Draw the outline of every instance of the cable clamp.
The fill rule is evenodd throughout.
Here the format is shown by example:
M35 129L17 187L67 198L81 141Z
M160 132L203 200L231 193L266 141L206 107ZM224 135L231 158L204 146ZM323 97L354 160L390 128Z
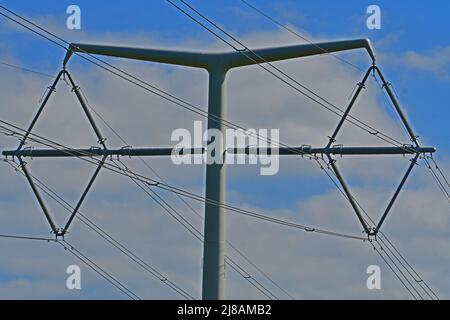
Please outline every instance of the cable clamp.
M29 146L31 147L27 147L23 148L23 151L29 151L30 153L29 157L32 161L33 157L33 153L32 155L34 148L35 147Z
M80 91L81 88L77 85L74 85L71 91L73 92L77 92Z
M92 146L89 148L89 152L90 151L94 153L95 152L100 153L101 150L103 150L101 147L97 146ZM93 155L90 156L97 156L97 154Z
M333 148L339 148L340 150L340 156L342 159L343 155L343 153L342 155L344 145L342 144L336 144L338 145L333 145Z
M66 76L67 72L63 72L61 80L64 82L65 82L66 85L70 87L70 85L66 78ZM64 71L65 69L65 65L63 69Z
M26 142L27 138L26 137L20 138L18 136L18 139L20 143L20 145L21 143L23 147L24 146L28 144L27 140Z
M309 154L312 148L312 146L310 145L305 145L305 144L301 146L301 155L302 159L305 155L305 154ZM305 151L306 150L308 151Z
M22 171L24 167L25 168L27 164L27 162L22 160L18 165L17 167L18 169L22 169Z
M383 89L388 87L392 85L391 84L390 82L384 82L382 86Z
M402 151L411 150L415 150L413 145L411 144L403 144L402 149L404 150ZM404 152L403 155L404 157L406 154L406 152Z
M246 155L250 155L250 152L250 148L252 147L253 148L255 147L258 145L254 144L250 144L246 146L245 149L245 153ZM252 154L251 155L258 155L258 150L255 148L255 150L254 148L255 152L256 153Z
M367 239L369 242L376 241L377 241L377 237L378 231L376 228L370 228L368 233L367 234Z
M155 182L151 182L145 181L144 183L150 186L159 186L160 184L160 182L156 181Z
M131 154L130 150L131 151L133 147L130 145L125 146L121 147L121 150L126 151L128 151L128 154L125 153L121 155L128 155L131 160Z
M57 227L56 232L53 231L51 232L55 234L56 241L60 240L59 239L59 238L63 238L61 239L64 240L64 235L65 237L66 231L62 228L58 228Z

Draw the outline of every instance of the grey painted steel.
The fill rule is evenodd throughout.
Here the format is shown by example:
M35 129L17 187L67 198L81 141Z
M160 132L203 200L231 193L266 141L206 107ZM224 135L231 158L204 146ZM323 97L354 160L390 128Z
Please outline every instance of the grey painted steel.
M64 235L68 230L68 229L82 204L83 203L86 196L93 184L93 183L96 179L107 157L105 154L102 159L100 163L98 165L86 187L84 191L76 205L71 215L63 229L62 232Z
M354 199L346 183L337 166L336 165L336 160L332 159L330 155L327 155L330 162L329 163L331 166L336 175L336 176L340 183L347 197L357 216L364 229L364 231L369 235L371 231L367 224L362 216L362 215L357 204Z
M315 148L307 146L301 147L262 148L249 147L251 148L227 148L226 152L230 154L243 154L252 155L265 154L293 155L297 156L306 155L320 155L324 154L341 155L397 155L435 153L436 149L433 147L414 147L410 146L400 147L344 147L334 146L336 147ZM94 148L86 149L36 149L6 150L1 153L5 156L26 157L84 157L109 156L153 156L157 157L162 156L170 156L173 152L182 155L194 154L199 155L205 152L205 148L183 148L181 149L168 147L166 148L131 148L109 149Z
M56 90L56 86L61 77L67 75L69 80L75 93L91 125L92 126L99 141L98 142L103 146L103 150L106 150L105 140L102 136L90 112L86 102L80 91L80 87L76 86L70 74L64 69L63 69L56 78L52 86L49 87L49 91L46 95L44 99L23 138L20 142L16 152L19 154L26 150L32 150L28 149L22 150L22 149L34 126L41 114L52 93ZM66 232L87 194L98 174L100 169L104 162L107 156L105 155L93 175L76 206L68 221L63 229L57 228L45 203L33 180L31 175L26 167L26 163L22 159L21 155L17 155L24 174L28 181L43 211L46 218L50 225L52 230L57 237L64 236ZM50 150L44 150L44 153Z
M417 137L414 132L405 114L404 113L402 108L395 94L392 89L392 87L390 83L386 81L381 71L378 67L374 67L381 79L383 84L383 88L385 89L394 105L394 106L402 121L404 125L407 130L411 140L418 147L419 145L417 139Z
M18 147L17 150L20 150L23 146L29 134L33 128L42 112L50 97L55 91L56 86L58 82L62 75L66 73L67 72L63 70L58 73L58 74L55 80L52 85L48 88L49 90L42 102L37 112L23 138L20 142Z
M365 88L365 84L370 74L374 68L374 66L371 66L368 70L364 76L363 80L359 83L357 84L357 88L355 93L352 98L348 106L340 120L336 128L333 133L330 137L327 147L330 147L336 140L337 135L349 114L352 108L363 88Z
M41 208L42 209L47 220L50 225L52 230L54 234L58 235L59 231L56 226L45 203L30 174L26 166L26 164L20 157L19 159L21 168L35 195Z
M71 76L67 71L66 73L70 82L72 86L72 89L75 93L88 119L88 120L92 127L97 137L99 143L106 149L105 140L102 135L92 116L86 101L80 91L81 89L74 82Z
M224 83L227 71L233 68L246 66L261 63L324 54L324 51L333 52L363 48L368 52L373 64L375 63L375 55L369 40L365 39L348 40L297 45L273 48L256 49L251 52L230 52L206 53L111 46L75 43L71 44L63 63L65 67L74 52L102 55L186 66L206 69L209 73L209 100L208 113L217 116L220 120L225 118L225 105L224 101L225 95ZM203 299L225 299L224 283L225 261L224 246L225 240L224 213L222 208L206 204L205 209L205 217L203 271L203 290L202 295ZM225 198L225 165L208 164L206 170L206 197L213 200L222 202ZM208 117L208 129L218 129L224 132L222 121L217 121Z
M281 47L271 48L252 49L252 52L245 50L246 56L241 52L214 52L210 53L141 48L90 44L75 43L71 44L64 60L64 65L66 65L74 52L94 54L132 59L193 67L208 69L215 68L218 64L222 64L226 70L233 68L251 65L268 61L276 61L324 54L324 52L336 52L357 49L366 49L373 63L375 63L376 57L369 39L356 39L354 40L347 40L295 45Z
M379 231L382 225L391 209L399 194L404 185L414 166L415 166L420 155L418 153L411 161L411 163L401 181L395 192L386 209L384 213L374 231L375 234Z
M225 299L225 246L226 242L224 209L207 201L205 205L204 236L203 259L202 300L221 300ZM219 69L212 69L209 73L209 105L208 110L209 114L224 119L226 114L225 93L225 85L226 71ZM206 166L206 177L205 198L210 199L215 203L225 203L225 192L226 178L224 160L221 164L213 163ZM222 121L215 121L214 118L208 117L208 131L215 129L224 132L226 128ZM225 135L223 135L223 143L222 148L226 146ZM224 156L225 157L223 150L215 150Z

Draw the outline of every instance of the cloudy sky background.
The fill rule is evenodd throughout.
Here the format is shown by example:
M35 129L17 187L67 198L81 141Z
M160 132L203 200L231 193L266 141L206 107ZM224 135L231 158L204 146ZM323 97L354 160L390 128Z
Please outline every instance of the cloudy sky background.
M258 5L313 41L366 37L372 39L382 71L393 85L423 145L435 145L439 151L436 157L444 172L450 172L448 137L450 66L450 43L443 19L450 6L438 0L426 6L380 2L383 26L379 32L365 29L365 10L368 4L357 1L307 4L290 1L254 1ZM227 214L227 238L295 298L410 298L409 294L367 243L307 233L255 220L236 214ZM103 170L80 211L175 282L196 296L200 297L202 245L128 179ZM3 1L7 5L70 41L120 44L200 50L223 50L228 49L163 1L143 2L118 2L110 6L82 1L82 31L68 31L65 26L67 2L41 1ZM312 161L295 157L280 159L280 173L275 176L260 176L257 166L228 166L227 203L302 224L359 235L361 228L347 201ZM325 145L339 118L297 93L259 68L249 67L228 74L228 120L248 128L280 128L280 141L292 145ZM450 263L449 204L439 191L422 162L413 172L384 226L385 232L432 288L444 299L450 295L448 269ZM0 298L67 298L72 299L125 298L122 294L56 244L4 239L0 241ZM133 146L168 146L173 129L192 129L194 120L204 119L131 85L76 57L70 62L69 70L94 108ZM407 157L338 157L338 163L363 207L377 220L409 163ZM75 221L67 239L142 297L160 299L179 297L100 238L79 221ZM4 163L0 169L0 233L49 236L49 228L25 179ZM336 105L344 107L354 87L364 74L329 56L276 63L281 68ZM303 41L276 27L237 1L214 1L215 5L193 0L195 5L252 47L292 44ZM62 81L33 132L73 147L90 147L96 139L68 86ZM206 110L207 100L207 76L206 71L115 59L106 59L115 65ZM65 52L0 18L0 60L56 75ZM0 76L2 103L0 118L25 128L32 118L44 91L52 79L2 66ZM70 203L75 203L94 168L79 160L29 159L31 171ZM376 83L370 80L354 109L353 115L401 141L409 142ZM147 161L168 183L200 194L204 192L204 166L173 166L169 159L152 159ZM263 298L257 290L227 267L227 298ZM347 145L383 145L382 141L346 123L338 142ZM70 291L65 288L66 266L78 263L82 269L82 291ZM161 191L162 196L201 231L203 222L175 196ZM373 264L380 265L382 272L382 291L369 291L366 287L366 267ZM287 297L237 255L235 260L282 299ZM371 63L363 51L339 55L365 69ZM50 199L46 199L58 225L64 223L68 213ZM127 165L150 177L155 177L138 159L124 159ZM123 143L99 121L110 147L122 147ZM1 135L0 150L17 147L17 139ZM202 203L190 202L199 214L203 214Z

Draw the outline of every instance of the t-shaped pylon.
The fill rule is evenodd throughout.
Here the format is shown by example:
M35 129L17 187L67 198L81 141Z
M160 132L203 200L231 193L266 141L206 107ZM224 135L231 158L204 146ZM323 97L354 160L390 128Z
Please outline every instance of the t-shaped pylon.
M66 65L73 54L88 53L187 66L207 69L209 73L209 82L208 129L217 129L223 132L225 128L225 78L228 71L233 68L256 64L333 52L363 48L367 51L372 61L372 64L357 87L337 126L325 147L319 148L304 145L300 147L275 147L263 148L257 147L229 148L224 140L221 145L215 144L215 152L225 157L225 153L234 154L266 154L327 156L330 167L334 172L368 237L376 235L385 220L406 180L420 155L437 151L432 147L421 147L398 102L389 83L385 79L375 64L375 56L369 41L365 39L310 44L222 53L201 53L82 44L71 44L64 61L64 66L44 100L18 148L11 151L2 151L3 155L17 157L53 231L60 236L64 235L76 214L107 156L170 156L175 148L136 148L126 147L119 149L108 149L104 143L104 139L95 123L81 94L66 69ZM343 125L362 90L371 72L378 73L386 90L414 145L407 145L380 147L349 147L341 145L333 145ZM410 165L377 225L371 229L361 213L359 207L331 155L414 155ZM77 149L44 149L22 148L26 140L49 98L57 82L62 75L67 76L82 107L103 148ZM64 228L57 228L26 167L23 157L103 157ZM202 299L224 299L225 254L225 225L223 208L221 204L225 203L225 164L207 164L206 175L203 278ZM207 151L203 148L184 148L177 151L183 154L202 154Z
M275 153L281 155L316 155L326 156L358 218L369 237L377 234L420 154L435 152L435 148L420 146L390 86L375 64L375 56L369 41L365 39L318 43L281 47L218 53L189 52L84 44L71 44L64 61L64 68L58 76L51 90L62 75L67 75L80 102L103 148L59 150L43 149L26 149L22 148L35 123L40 115L53 90L48 93L19 146L16 150L1 152L6 156L18 157L24 172L53 231L58 236L64 235L76 214L107 156L170 156L174 148L135 148L107 149L103 139L77 87L66 70L66 65L73 54L87 53L172 64L206 69L209 74L209 83L208 128L224 131L225 107L225 78L228 71L233 68L263 63L354 49L365 49L373 62L360 83L342 116L327 145L322 148L314 148L310 146L269 148L228 148L225 140L221 145L215 145L215 151L225 157L225 153L246 154ZM410 154L414 155L410 165L393 196L379 222L374 228L370 228L362 216L358 205L331 155L381 155L383 154ZM344 123L363 88L371 72L377 72L414 145L408 145L389 147L347 147L333 144ZM101 156L103 157L64 228L57 228L37 189L22 157L84 157L87 156ZM203 299L224 299L225 253L225 223L222 205L225 201L225 164L207 164L206 175L205 209L203 272L203 282L202 295ZM205 152L205 148L183 148L181 154L201 154Z
M209 76L208 129L217 129L224 133L225 128L222 120L226 118L225 100L226 92L225 82L226 74L230 69L263 63L355 49L365 49L369 55L374 65L375 55L369 40L365 39L350 40L305 44L271 48L256 49L250 51L209 53L165 50L85 44L75 43L71 45L64 61L64 67L74 52L126 58L137 60L148 61L207 69ZM209 300L225 299L225 224L223 208L214 203L225 203L225 164L207 164L206 173L206 186L205 197L210 200L205 205L203 268L202 298ZM226 146L225 140L222 146Z

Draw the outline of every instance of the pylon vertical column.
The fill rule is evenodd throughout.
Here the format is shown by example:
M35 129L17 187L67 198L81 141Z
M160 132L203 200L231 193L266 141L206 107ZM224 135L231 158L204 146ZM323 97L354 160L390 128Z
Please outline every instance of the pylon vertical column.
M223 300L225 297L225 222L223 209L215 204L208 201L205 204L204 234L202 300ZM208 130L213 129L221 130L224 141L220 148L216 149L216 153L220 151L225 161L224 147L226 146L225 135L225 127L221 120L225 118L225 85L226 69L218 67L209 70L209 100L208 111L210 116L208 119ZM206 186L205 197L211 201L225 203L225 186L226 180L225 170L226 166L224 160L222 164L216 163L208 164L206 168Z

